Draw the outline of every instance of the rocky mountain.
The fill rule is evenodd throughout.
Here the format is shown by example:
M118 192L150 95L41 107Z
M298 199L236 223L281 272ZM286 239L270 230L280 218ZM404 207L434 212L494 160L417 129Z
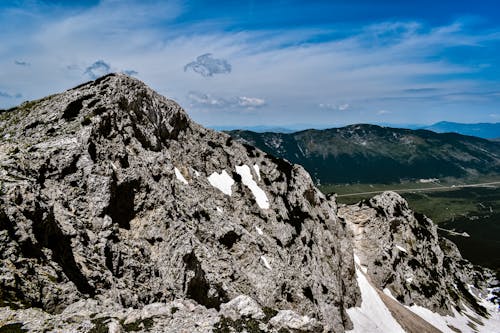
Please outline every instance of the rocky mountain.
M467 124L443 121L423 128L429 130L439 133L443 133L450 132L458 133L464 135L474 136L486 139L494 139L500 137L500 123L485 123Z
M229 135L206 129L193 122L175 102L162 97L137 80L121 74L111 74L72 89L0 113L0 332L353 332L423 331L434 332L452 324L454 330L491 332L499 315L489 308L495 305L484 300L494 280L490 271L473 267L462 258L452 243L438 237L431 221L410 211L403 199L390 192L358 205L338 207L334 197L326 197L317 190L305 169L233 140Z
M233 131L227 132L236 140L255 146L270 154L284 158L293 163L301 163L316 181L324 184L331 183L385 183L398 182L404 179L411 179L453 177L459 178L473 175L498 174L500 170L500 144L488 140L451 133L438 134L427 130L415 130L391 128L362 124L324 130L307 130L289 134L279 133L258 133L247 131Z

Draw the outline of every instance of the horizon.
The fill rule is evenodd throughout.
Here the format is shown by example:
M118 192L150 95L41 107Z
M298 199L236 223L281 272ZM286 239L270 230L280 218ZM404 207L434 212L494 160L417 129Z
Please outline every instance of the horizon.
M500 6L493 1L482 1L480 5L447 1L414 3L355 1L319 1L312 3L297 1L266 2L260 1L233 2L129 0L31 1L3 1L0 6L2 44L0 48L0 109L62 91L110 72L124 72L141 80L166 97L176 100L196 122L208 127L286 127L292 124L326 128L361 123L426 126L445 121L469 124L500 122L500 59L495 56L500 50Z

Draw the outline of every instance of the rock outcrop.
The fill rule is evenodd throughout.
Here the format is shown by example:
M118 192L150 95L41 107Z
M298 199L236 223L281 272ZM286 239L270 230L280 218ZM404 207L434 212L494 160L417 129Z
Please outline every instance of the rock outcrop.
M442 316L460 315L472 308L470 312L478 316L476 321L481 323L481 317L489 317L488 311L483 305L480 297L481 292L496 284L494 272L474 265L462 258L455 244L438 235L436 225L424 215L412 211L405 200L395 192L386 192L354 205L345 205L338 208L338 215L344 219L352 232L354 252L360 266L375 287L385 291L400 303L407 306L418 306L432 311ZM477 325L472 318L471 325Z
M0 112L0 327L35 332L240 332L341 332L354 328L346 310L362 304L356 277L353 249L367 268L368 275L377 288L388 288L402 304L418 304L445 314L462 300L471 306L477 305L464 286L475 285L480 289L485 279L461 258L454 245L438 237L434 225L424 217L412 213L397 195L385 194L356 206L342 207L338 218L335 200L327 198L314 187L310 177L302 167L268 155L253 147L235 142L228 135L206 129L191 121L178 104L155 93L141 82L122 74L111 74L62 93ZM455 283L458 291L449 291Z
M244 294L261 306L277 312L269 326L296 317L299 324L305 315L326 330L341 331L351 326L345 309L359 302L359 292L353 276L354 270L351 244L344 225L336 216L335 207L313 185L309 176L301 167L267 155L257 149L234 142L229 136L206 129L194 123L176 103L157 94L137 80L119 74L109 75L54 96L28 103L1 113L0 172L2 191L0 198L0 291L3 305L39 308L52 315L62 313L72 304L93 299L125 308L141 308L151 304L188 300L205 308L208 317L220 310L222 305ZM105 313L102 302L93 307ZM316 326L305 320L304 327Z

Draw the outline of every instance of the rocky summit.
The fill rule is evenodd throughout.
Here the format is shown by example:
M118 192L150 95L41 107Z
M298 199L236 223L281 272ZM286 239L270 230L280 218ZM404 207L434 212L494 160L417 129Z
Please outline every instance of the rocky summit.
M345 332L440 332L492 332L499 331L495 305L485 300L494 280L490 271L473 266L462 258L453 243L439 237L432 221L411 211L399 195L387 192L359 205L337 207L334 197L326 197L316 188L304 168L232 140L229 135L208 130L193 122L178 104L157 94L140 81L122 74L111 74L61 93L0 112L0 332Z

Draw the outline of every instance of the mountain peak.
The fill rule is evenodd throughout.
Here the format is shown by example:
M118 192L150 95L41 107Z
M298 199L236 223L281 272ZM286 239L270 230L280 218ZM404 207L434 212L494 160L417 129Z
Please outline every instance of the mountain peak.
M424 298L430 274L428 269L414 269L422 292L402 287L403 271L411 262L401 259L406 266L398 270L400 254L394 250L382 265L398 273L395 281L375 279L383 274L376 264L385 254L385 240L393 242L389 228L395 216L411 223L418 235L432 233L432 243L413 236L406 248L428 250L420 260L426 264L433 253L445 261L432 222L414 217L395 194L387 194L369 204L363 203L352 209L354 215L360 211L376 218L361 225L348 217L340 220L335 199L325 197L313 184L311 177L303 168L231 139L229 135L208 130L191 121L178 104L156 93L140 81L122 74L112 74L55 95L23 104L0 115L0 323L23 326L31 332L58 331L85 332L131 330L146 332L219 332L238 331L285 332L342 332L354 328L359 332L367 316L363 307L351 319L347 312L363 302L360 296L369 285L358 283L353 250L373 249L373 255L358 253L376 287L387 286L407 305L414 301L445 312L450 307L437 301L448 300L445 278L439 275L438 295L428 302ZM381 237L372 243L352 239L353 231L377 230L360 234ZM469 267L456 267L461 276L469 277ZM413 230L401 227L401 240ZM453 253L452 262L461 262L459 254ZM458 292L472 297L467 290Z

